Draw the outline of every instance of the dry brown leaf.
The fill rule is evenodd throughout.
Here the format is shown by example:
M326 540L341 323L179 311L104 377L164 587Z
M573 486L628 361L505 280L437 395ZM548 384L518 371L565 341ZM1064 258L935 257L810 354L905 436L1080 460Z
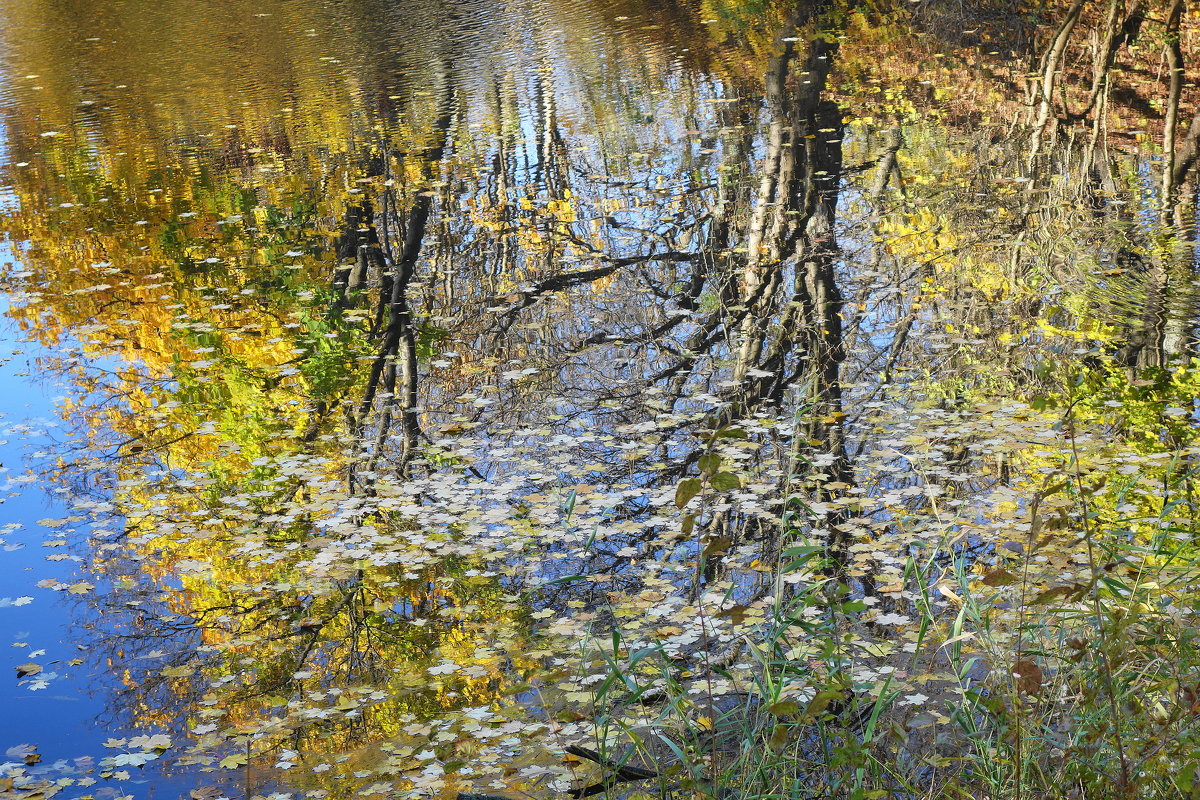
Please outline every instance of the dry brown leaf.
M1013 667L1012 673L1018 694L1035 695L1040 692L1043 682L1043 674L1039 666L1031 660L1023 659L1017 661Z
M1019 582L1019 578L1011 572L1001 568L988 573L983 577L982 581L985 585L993 587L999 587L1013 584Z

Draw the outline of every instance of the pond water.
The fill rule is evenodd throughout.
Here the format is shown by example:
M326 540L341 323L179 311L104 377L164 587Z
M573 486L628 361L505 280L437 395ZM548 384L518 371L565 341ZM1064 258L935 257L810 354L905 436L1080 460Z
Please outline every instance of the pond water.
M646 740L673 725L711 731L720 705L779 716L884 698L901 733L950 726L957 703L1000 673L1027 695L1032 651L1009 589L1073 603L1097 585L1094 529L1141 548L1104 568L1113 576L1169 566L1144 614L1194 627L1195 603L1173 590L1190 574L1197 339L1191 133L1170 134L1169 83L1100 92L1082 57L1056 72L1066 111L1025 83L1060 20L933 2L895 11L825 0L804 4L658 0L434 3L423 0L0 0L1 223L8 332L0 343L6 496L0 512L0 644L8 645L0 798L453 796L460 791L536 797L606 788L576 749L639 743L637 759L691 792L711 786L718 755ZM1116 43L1132 74L1149 75L1159 51ZM1047 676L1066 633L1036 653ZM778 752L784 725L750 727ZM864 788L853 764L827 786ZM992 639L975 652L966 618Z

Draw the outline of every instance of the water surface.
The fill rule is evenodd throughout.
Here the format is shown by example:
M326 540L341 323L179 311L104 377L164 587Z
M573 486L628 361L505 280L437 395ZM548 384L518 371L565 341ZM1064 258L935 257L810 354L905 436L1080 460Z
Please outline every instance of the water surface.
M5 375L9 437L31 447L8 472L34 471L4 512L15 525L0 591L11 662L41 665L10 688L3 746L36 745L47 759L92 759L47 774L68 795L312 796L479 791L547 796L590 780L563 748L594 741L629 704L610 695L612 661L651 648L679 670L667 681L683 698L752 697L761 689L750 647L785 599L834 577L847 587L862 634L836 659L796 646L795 697L832 670L864 696L920 670L907 662L922 640L910 625L919 587L993 568L1028 527L1028 497L1063 460L1062 409L1072 407L1089 471L1160 477L1167 455L1190 447L1195 329L1189 196L1164 196L1153 178L1162 161L1113 134L1112 150L1065 137L1043 147L1006 134L1023 101L1008 89L1026 70L986 21L962 36L905 16L872 18L834 3L743 10L717 3L188 1L13 0L0 5L7 311L31 376ZM1040 557L1038 581L1068 580L1080 566L1068 546ZM910 687L942 720L952 678L939 672ZM1126 521L1160 513L1127 490L1101 511ZM53 442L11 425L27 415L53 421ZM13 749L8 774L47 777ZM953 607L950 588L927 611Z

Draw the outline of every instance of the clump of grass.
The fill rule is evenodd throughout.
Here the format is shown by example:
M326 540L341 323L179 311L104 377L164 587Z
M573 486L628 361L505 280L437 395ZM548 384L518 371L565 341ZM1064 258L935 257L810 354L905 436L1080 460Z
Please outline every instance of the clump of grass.
M769 616L743 634L737 658L724 660L704 651L685 666L660 645L629 651L616 630L592 696L596 751L603 761L592 790L614 796L745 798L997 798L1200 798L1200 626L1200 553L1192 544L1190 470L1168 465L1157 517L1116 524L1096 506L1125 507L1129 487L1106 487L1113 496L1099 500L1097 487L1068 459L1050 473L1027 505L1034 522L1019 547L995 550L989 565L948 538L936 547L909 555L904 570L904 611L915 619L903 640L872 622L862 592L823 563L819 544L784 548L776 576L804 561L805 579L777 585ZM1077 570L1065 577L1044 554L1052 544L1071 555ZM1067 521L1051 537L1039 522L1040 507L1055 495L1054 518ZM614 780L615 771L630 765L654 777Z

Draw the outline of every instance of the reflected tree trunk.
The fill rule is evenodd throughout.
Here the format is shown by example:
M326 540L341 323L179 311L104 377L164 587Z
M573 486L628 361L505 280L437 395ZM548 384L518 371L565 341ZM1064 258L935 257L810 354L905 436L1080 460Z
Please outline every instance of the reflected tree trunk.
M1036 116L1032 128L1032 135L1028 156L1028 169L1032 178L1037 159L1041 153L1043 139L1048 136L1053 138L1057 131L1057 118L1054 113L1054 96L1065 53L1072 34L1078 22L1086 0L1075 0L1066 13L1049 47L1042 56L1036 89Z
M1184 6L1183 0L1174 0L1167 13L1166 35L1167 67L1169 71L1167 102L1164 117L1162 185L1160 220L1165 226L1174 216L1178 184L1176 164L1179 159L1176 143L1176 128L1179 115L1179 103L1185 76L1179 28Z
M350 491L369 488L394 426L398 424L398 452L390 459L396 474L407 475L416 453L421 431L418 416L418 365L417 352L418 332L409 295L409 286L413 282L436 196L433 185L439 174L440 163L445 154L454 116L455 99L451 73L446 70L431 144L423 155L423 184L412 188L413 199L401 226L404 235L400 252L386 254L387 278L382 284L378 303L387 325L377 334L380 342L354 422L356 436L363 438L369 420L375 425L373 440L361 465L351 465ZM371 419L376 400L382 396L383 402L376 421Z

